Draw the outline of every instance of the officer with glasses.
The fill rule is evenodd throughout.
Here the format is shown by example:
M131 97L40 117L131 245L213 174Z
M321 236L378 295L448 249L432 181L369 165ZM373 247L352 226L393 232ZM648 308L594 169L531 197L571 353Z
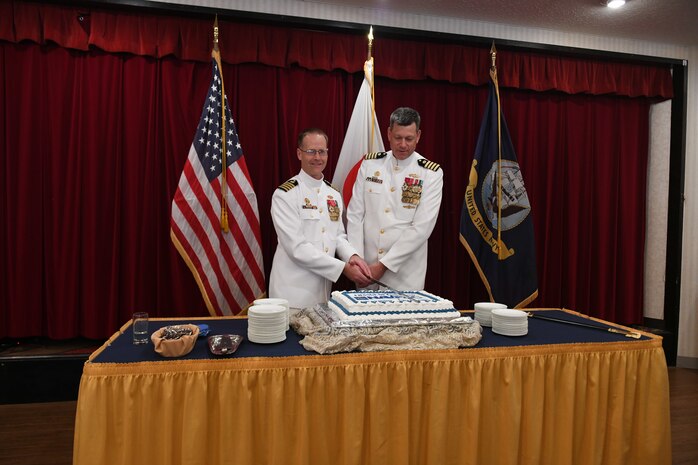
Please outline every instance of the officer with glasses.
M317 128L310 128L301 132L298 137L296 153L301 165L299 173L278 187L272 197L271 214L278 240L270 277L269 297L288 299L290 307L303 308L328 301L332 284L343 274L362 288L370 284L370 270L365 262L347 240L342 215L344 207L341 195L322 175L328 159L328 138L325 132Z

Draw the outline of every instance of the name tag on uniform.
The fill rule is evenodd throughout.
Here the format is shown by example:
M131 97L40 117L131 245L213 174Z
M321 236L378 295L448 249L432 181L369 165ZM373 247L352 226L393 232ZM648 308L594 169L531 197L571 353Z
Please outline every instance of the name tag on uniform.
M310 199L306 198L304 198L305 204L303 205L302 206L303 209L317 209L317 206L311 204L311 203Z
M373 182L373 183L382 184L383 182L383 180L379 178L380 174L380 171L375 171L374 175L366 177L366 181Z

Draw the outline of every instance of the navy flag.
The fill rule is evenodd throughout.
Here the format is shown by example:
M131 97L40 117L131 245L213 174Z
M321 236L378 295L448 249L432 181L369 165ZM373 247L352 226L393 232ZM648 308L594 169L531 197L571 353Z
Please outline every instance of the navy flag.
M460 226L460 239L473 261L488 292L491 301L505 304L510 308L525 307L538 296L537 283L535 244L530 202L505 121L500 109L496 70L494 66L490 74L489 94L470 171L462 210Z

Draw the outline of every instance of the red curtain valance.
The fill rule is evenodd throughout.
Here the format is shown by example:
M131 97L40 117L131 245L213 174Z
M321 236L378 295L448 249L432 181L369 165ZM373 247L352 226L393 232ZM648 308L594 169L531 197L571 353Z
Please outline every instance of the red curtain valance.
M131 9L118 10L0 0L0 39L12 42L30 41L41 44L53 42L62 47L86 51L95 48L114 53L122 52L159 58L171 55L183 60L209 61L212 42L212 21L137 12ZM631 64L508 50L501 48L497 58L501 86L539 91L555 90L567 93L610 94L634 97L642 96L666 99L674 96L669 65ZM220 21L220 44L224 61L231 64L254 63L283 67L295 65L312 70L326 70L341 69L352 73L361 71L368 49L365 35L324 32L277 26ZM378 34L374 49L376 75L401 80L418 80L429 79L483 86L488 80L489 47L483 47L383 38Z

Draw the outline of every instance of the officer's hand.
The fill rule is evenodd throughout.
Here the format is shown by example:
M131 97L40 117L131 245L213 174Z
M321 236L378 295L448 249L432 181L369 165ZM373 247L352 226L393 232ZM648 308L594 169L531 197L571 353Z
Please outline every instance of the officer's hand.
M372 277L370 268L366 262L360 257L355 253L349 260L350 264L358 266L366 278L370 279Z
M372 283L372 282L363 272L360 267L354 264L347 262L345 265L343 273L346 276L351 280L356 283L358 287L365 287Z
M380 261L379 261L369 265L371 276L373 279L380 280L387 269Z

